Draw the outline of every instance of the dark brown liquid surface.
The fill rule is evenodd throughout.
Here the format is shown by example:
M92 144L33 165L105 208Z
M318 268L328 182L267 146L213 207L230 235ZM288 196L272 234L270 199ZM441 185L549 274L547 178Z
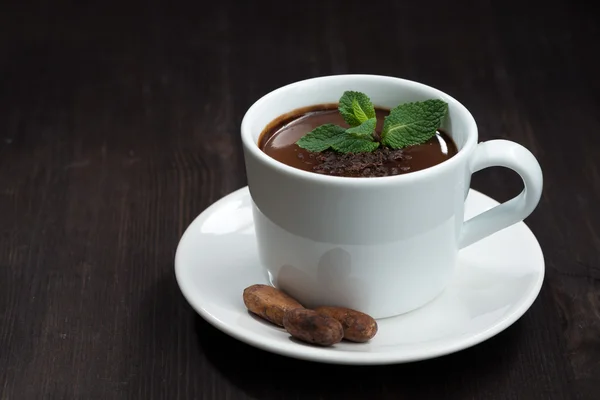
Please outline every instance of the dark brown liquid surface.
M320 153L312 153L299 147L295 143L304 135L320 125L331 123L345 127L349 127L338 112L336 104L310 109L300 110L294 114L284 116L267 127L260 137L259 146L267 155L285 164L302 170L329 175L353 177L368 177L397 175L420 170L436 165L454 156L457 152L457 147L451 138L444 132L438 131L436 135L426 143L397 150L381 148L372 153L342 154L332 151L327 151ZM388 110L376 109L377 124L376 128L377 136L381 131L385 117L389 114Z

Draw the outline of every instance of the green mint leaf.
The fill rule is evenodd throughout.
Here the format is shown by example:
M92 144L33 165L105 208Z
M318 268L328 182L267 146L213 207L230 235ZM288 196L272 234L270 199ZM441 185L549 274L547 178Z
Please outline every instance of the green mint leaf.
M345 91L340 99L338 108L345 121L352 127L358 126L371 118L375 118L375 109L368 96L364 93L353 91Z
M296 143L298 146L312 152L320 152L329 149L334 144L341 140L345 133L345 128L332 124L324 124L314 129L299 139Z
M361 137L357 137L349 134L345 134L341 140L332 145L332 148L337 151L343 153L354 153L371 152L379 147L380 143L372 141L372 138Z
M436 99L419 102L414 102L402 104L391 110L390 114L385 118L381 136L383 145L396 149L424 143L433 137L440 126L442 119L446 115L448 107L447 103L441 100Z
M346 132L353 135L358 137L363 136L371 135L375 129L377 120L375 118L371 118L358 125L358 126L347 129Z

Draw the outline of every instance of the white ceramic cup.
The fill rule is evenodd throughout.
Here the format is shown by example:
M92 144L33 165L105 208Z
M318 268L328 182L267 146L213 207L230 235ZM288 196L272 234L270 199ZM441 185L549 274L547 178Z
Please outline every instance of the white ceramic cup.
M249 191L253 200L255 229L260 261L272 285L288 293L307 307L326 305L349 307L380 318L402 314L423 306L442 292L452 276L459 250L527 217L537 205L541 196L543 177L539 164L531 152L519 144L504 139L478 143L478 131L474 118L464 106L447 94L420 83L393 77L366 75L336 75L310 79L290 84L268 93L253 104L242 119L241 131ZM392 108L401 103L436 98L446 101L450 107L441 128L452 137L460 151L450 159L427 169L391 177L359 178L327 176L290 167L266 155L258 146L259 136L268 124L282 115L299 108L326 103L336 103L345 90L361 91L368 95L376 107ZM472 173L491 166L502 166L516 171L523 180L524 190L517 196L463 223L464 206Z

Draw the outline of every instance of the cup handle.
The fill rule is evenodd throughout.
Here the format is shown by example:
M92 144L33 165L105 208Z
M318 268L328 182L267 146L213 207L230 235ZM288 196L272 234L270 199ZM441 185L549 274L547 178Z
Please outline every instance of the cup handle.
M510 168L519 174L524 184L524 189L519 195L482 213L471 218L463 223L462 229L459 240L459 248L464 248L498 231L525 219L536 208L541 196L543 184L543 176L539 163L531 152L524 147L514 142L499 139L483 142L478 144L469 162L470 172L474 173L485 168L496 166Z

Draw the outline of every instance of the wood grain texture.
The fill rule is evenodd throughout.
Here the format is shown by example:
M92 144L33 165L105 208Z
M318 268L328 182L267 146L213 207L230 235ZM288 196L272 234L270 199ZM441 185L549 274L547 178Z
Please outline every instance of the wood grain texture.
M600 88L595 57L599 35L593 8L582 1L558 1L535 4L508 1L382 2L236 2L96 1L74 2L58 0L52 2L14 1L0 4L0 399L313 399L346 398L385 399L600 399L600 165L599 160ZM294 80L336 73L371 73L398 76L424 82L452 94L470 109L478 122L481 139L505 138L517 141L534 151L544 170L545 188L539 207L526 221L541 242L547 265L547 277L537 302L517 323L491 340L457 354L414 364L370 368L332 366L302 362L263 352L229 338L197 317L182 297L174 280L173 257L179 238L193 218L220 197L246 184L238 128L245 110L262 94ZM519 179L503 169L492 169L474 175L473 187L501 201L520 191ZM331 374L343 374L344 380L330 379Z

